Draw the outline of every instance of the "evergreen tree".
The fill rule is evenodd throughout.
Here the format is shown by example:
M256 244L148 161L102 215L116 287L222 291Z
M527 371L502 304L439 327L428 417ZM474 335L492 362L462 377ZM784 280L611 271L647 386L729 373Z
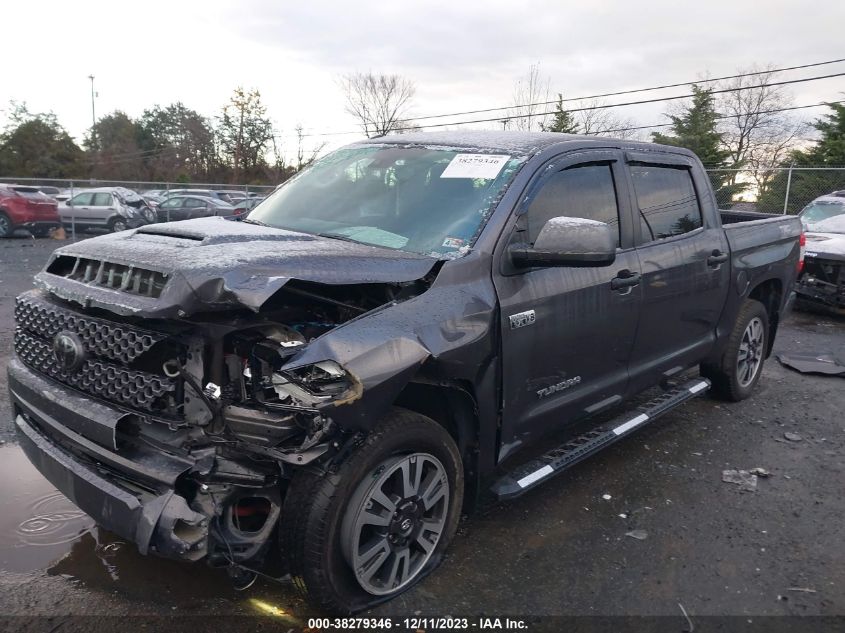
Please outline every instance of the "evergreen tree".
M542 126L543 131L574 134L578 133L579 125L575 120L573 114L563 108L563 100L562 93L558 93L558 100L555 106L555 110L550 124Z
M54 113L31 114L25 104L12 102L8 115L9 123L0 136L0 174L22 177L57 178L79 177L85 176L84 154L67 132L58 122Z
M845 189L845 171L839 169L823 170L801 171L800 167L825 167L838 168L845 167L845 104L827 104L832 111L814 122L813 126L821 135L814 146L806 150L793 152L783 166L792 165L796 168L789 183L788 213L795 214L815 198L835 190ZM779 213L783 211L787 183L789 179L788 170L780 170L758 200L759 211Z
M692 101L680 115L668 115L672 123L672 135L656 132L651 134L654 142L688 149L694 152L708 169L726 168L730 152L724 147L723 136L717 129L718 114L715 109L715 100L710 90L692 85L693 94ZM735 182L734 172L708 171L719 204L728 204L734 195L748 185Z

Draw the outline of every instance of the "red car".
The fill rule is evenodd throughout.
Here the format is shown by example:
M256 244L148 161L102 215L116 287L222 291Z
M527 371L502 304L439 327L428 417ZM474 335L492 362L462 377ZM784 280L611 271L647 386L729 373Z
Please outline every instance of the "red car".
M55 200L40 192L38 188L30 186L0 184L0 238L10 237L16 229L27 229L36 236L43 236L48 234L50 230L62 226L57 210L58 204Z

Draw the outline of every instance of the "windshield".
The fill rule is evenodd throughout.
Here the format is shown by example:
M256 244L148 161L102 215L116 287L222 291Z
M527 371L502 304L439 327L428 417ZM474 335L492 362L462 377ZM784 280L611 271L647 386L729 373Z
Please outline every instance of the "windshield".
M827 219L840 215L845 214L845 202L827 201L814 201L805 207L800 213L800 218L805 226L810 226Z
M439 257L454 257L463 254L471 247L493 208L524 159L497 154L466 154L456 150L387 146L367 146L341 149L325 157L278 189L251 213L248 220L279 228L316 234Z

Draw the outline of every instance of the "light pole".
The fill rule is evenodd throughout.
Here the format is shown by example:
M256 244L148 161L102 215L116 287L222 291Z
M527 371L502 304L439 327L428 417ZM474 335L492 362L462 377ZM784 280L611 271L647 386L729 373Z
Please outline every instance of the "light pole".
M92 119L92 141L95 141L95 126L96 122L95 113L95 103L94 80L95 78L93 74L88 76L91 82L91 97Z

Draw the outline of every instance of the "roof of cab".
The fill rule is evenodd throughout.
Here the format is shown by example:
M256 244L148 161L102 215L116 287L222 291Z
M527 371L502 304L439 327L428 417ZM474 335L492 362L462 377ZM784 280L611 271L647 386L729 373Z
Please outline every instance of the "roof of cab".
M563 143L571 143L575 146L620 147L649 151L657 149L690 155L690 151L680 148L649 143L598 136L544 132L460 130L454 131L418 132L377 137L364 140L355 144L383 144L436 146L506 152L512 155L532 155L551 146Z

